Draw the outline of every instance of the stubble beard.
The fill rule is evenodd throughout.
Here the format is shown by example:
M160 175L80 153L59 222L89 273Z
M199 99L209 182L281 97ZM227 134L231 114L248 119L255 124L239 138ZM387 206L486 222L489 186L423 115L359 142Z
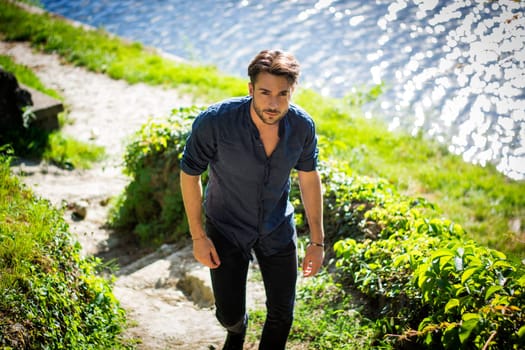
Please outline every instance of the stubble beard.
M259 119L265 124L270 125L274 125L278 123L285 115L287 113L287 109L283 112L273 109L263 109L265 110L258 108L258 107L255 102L255 99L252 99L252 105L255 112ZM264 112L278 113L280 114L274 117L272 118L274 119L269 119L264 116Z

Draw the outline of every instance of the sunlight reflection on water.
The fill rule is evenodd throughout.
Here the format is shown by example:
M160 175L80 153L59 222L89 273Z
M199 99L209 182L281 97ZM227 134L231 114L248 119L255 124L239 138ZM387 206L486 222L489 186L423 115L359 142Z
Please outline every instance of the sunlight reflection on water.
M424 0L378 0L374 1L296 0L287 1L273 0L256 1L172 0L153 1L139 0L41 0L48 10L93 25L185 58L215 64L224 71L244 77L247 64L256 51L267 47L282 48L294 52L301 62L303 69L302 85L332 96L341 97L354 88L385 82L388 90L377 103L366 106L367 113L384 119L391 129L402 128L414 134L421 132L449 145L450 151L462 155L465 160L482 164L494 162L500 171L515 179L525 179L525 8L524 1Z

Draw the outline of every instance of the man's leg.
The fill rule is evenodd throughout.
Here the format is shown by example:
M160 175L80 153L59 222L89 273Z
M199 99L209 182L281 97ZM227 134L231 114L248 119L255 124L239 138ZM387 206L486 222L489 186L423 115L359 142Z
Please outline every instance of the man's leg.
M269 256L264 256L255 250L265 286L266 296L267 316L260 341L259 350L284 350L291 327L293 319L293 311L295 299L295 293L298 265L295 244L291 243L285 251Z
M206 224L207 235L212 239L217 250L221 263L219 267L215 269L210 269L213 290L215 299L216 311L216 317L223 327L229 332L223 349L234 350L242 350L247 324L247 318L245 302L246 298L246 284L249 262L239 249L223 237L211 224Z

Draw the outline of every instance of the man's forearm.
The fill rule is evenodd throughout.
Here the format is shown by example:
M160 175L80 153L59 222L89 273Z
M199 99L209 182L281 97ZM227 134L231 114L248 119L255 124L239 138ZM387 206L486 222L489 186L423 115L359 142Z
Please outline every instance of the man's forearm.
M191 235L192 235L192 239L197 239L202 238L205 234L203 229L202 214L202 188L200 176L189 175L181 171L180 174L180 180L182 196Z
M320 244L322 244L324 240L323 215L323 201L320 177L317 171L313 171L311 172L299 172L299 183L301 191L301 195L306 214L308 224L310 232L310 237L311 241Z

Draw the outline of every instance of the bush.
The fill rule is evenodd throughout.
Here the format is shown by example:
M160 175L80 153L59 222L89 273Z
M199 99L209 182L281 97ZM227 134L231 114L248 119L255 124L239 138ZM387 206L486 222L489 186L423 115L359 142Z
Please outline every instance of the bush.
M357 293L369 305L365 312L367 316L377 319L383 328L383 334L388 334L395 339L396 348L468 349L472 348L503 349L517 349L525 344L525 279L522 270L510 262L503 253L484 247L466 239L462 228L448 220L432 216L432 207L420 201L401 196L381 182L376 183L353 179L346 183L342 174L335 175L339 187L334 188L329 181L327 205L330 216L326 229L352 237L338 240L333 247L337 257L335 275L348 293ZM341 222L346 230L339 228ZM333 213L333 208L339 208Z
M10 175L9 162L5 156L0 156L0 348L33 349L87 349L122 348L117 339L125 320L125 315L112 293L110 283L95 273L100 263L95 259L82 259L79 254L80 248L78 244L72 244L72 238L60 211L52 208L48 201L36 198L31 191L23 187L17 178Z
M125 173L131 177L131 181L113 207L110 216L110 222L112 226L118 229L132 230L143 243L147 242L153 245L180 239L189 232L180 191L179 166L180 158L193 120L201 110L196 107L176 109L165 121L157 121L151 120L142 126L128 146L125 155Z

